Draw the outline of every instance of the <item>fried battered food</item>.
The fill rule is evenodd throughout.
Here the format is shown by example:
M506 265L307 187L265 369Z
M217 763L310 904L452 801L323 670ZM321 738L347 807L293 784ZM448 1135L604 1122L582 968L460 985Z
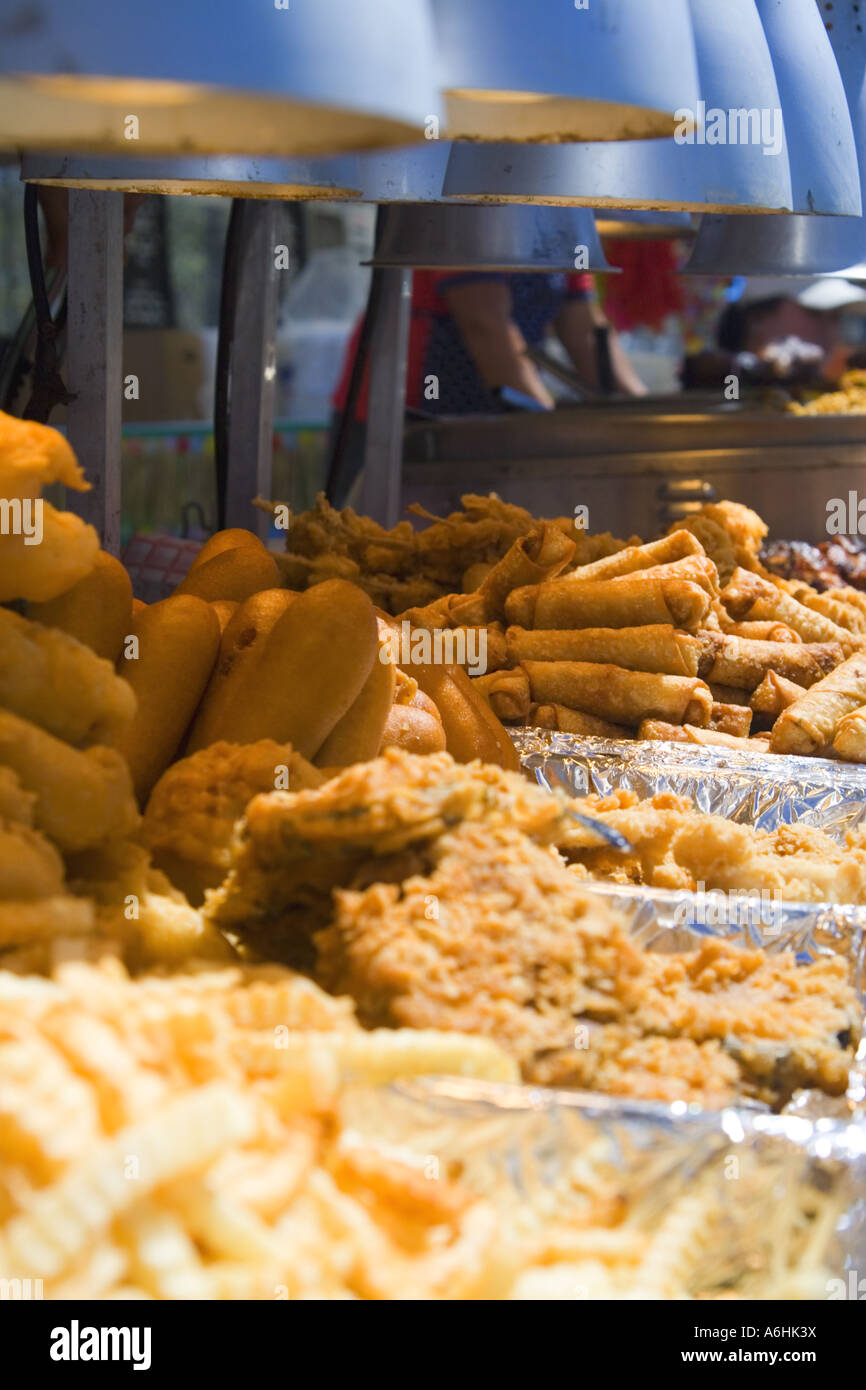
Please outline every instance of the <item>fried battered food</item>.
M0 819L0 900L31 901L63 894L65 872L62 858L52 844L38 831L18 822Z
M589 874L622 882L677 889L768 891L785 901L866 903L866 852L853 831L842 846L819 829L802 824L784 825L767 832L698 811L689 798L663 792L641 801L635 792L621 790L606 796L591 795L580 800L580 809L622 833L632 846L628 854L590 844L590 835L576 822L568 823L558 843L568 859L587 867Z
M539 840L553 842L567 817L567 804L532 785L524 777L484 763L459 764L447 752L424 756L389 748L376 760L347 769L316 790L260 795L250 802L233 851L232 869L222 886L207 898L206 912L216 923L276 956L305 960L311 929L325 924L330 917L332 889L349 885L360 872L369 880L399 878L426 861L427 847L449 827L470 819L515 824Z
M317 787L326 779L289 745L263 740L243 746L219 741L171 765L155 785L147 804L139 838L152 851L156 865L196 904L202 901L205 889L219 885L231 862L230 848L234 826L253 797L281 785L294 791Z
M42 538L38 544L29 543L28 537L20 533L4 534L0 548L0 603L16 599L45 602L55 599L77 583L93 569L99 552L99 539L96 530L73 513L57 511L52 505L40 499L38 503L42 510Z
M25 789L12 769L4 766L0 765L0 819L32 827L36 799L35 794Z
M866 703L866 657L858 655L851 657L804 693L800 699L787 706L774 724L770 746L777 752L804 755L820 755L829 752L843 717L853 713Z
M64 852L87 848L130 834L138 822L129 770L123 758L112 748L95 746L83 751L77 750L42 730L37 725L0 709L0 763L13 771L24 788L35 795L33 823Z
M556 855L508 827L466 823L433 846L434 869L397 885L377 883L363 891L339 891L333 925L316 934L316 977L330 989L353 994L362 1022L373 1025L453 1028L494 1038L519 1060L524 1078L658 1099L681 1099L719 1106L747 1097L783 1105L797 1088L817 1085L834 1095L845 1091L859 1013L846 962L838 956L803 966L790 954L771 956L714 938L695 951L657 954L639 950L615 917L566 871Z
M0 496L7 498L38 497L44 485L59 483L78 491L88 490L90 486L84 479L84 475L66 438L57 430L35 421L23 420L0 411Z
M60 630L44 627L7 609L0 609L0 706L29 719L53 735L78 747L106 741L131 721L135 713L135 698L128 684L115 674L113 666L76 638Z

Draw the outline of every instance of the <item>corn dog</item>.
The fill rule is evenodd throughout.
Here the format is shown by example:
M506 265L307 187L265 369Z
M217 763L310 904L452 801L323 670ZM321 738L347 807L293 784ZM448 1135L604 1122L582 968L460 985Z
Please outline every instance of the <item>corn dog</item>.
M214 600L211 605L216 613L220 628L221 633L224 632L229 622L240 605L234 600Z
M697 676L701 644L697 638L677 631L670 625L651 624L641 627L605 628L585 628L573 630L508 628L505 635L508 663L517 664L525 660L580 661L609 663L626 668L666 674Z
M849 658L803 694L800 699L787 707L777 719L772 731L770 745L775 752L805 755L820 755L830 749L842 718L866 704L866 658L858 655Z
M215 661L219 644L219 624L214 610L203 600L187 594L172 596L150 606L133 620L132 634L137 640L137 655L134 646L122 656L118 668L137 698L137 711L133 722L109 741L125 757L130 767L136 794L142 803L177 751L203 693Z
M236 702L254 698L254 687L246 678L251 668L260 658L270 631L297 596L294 591L276 588L262 590L237 606L222 633L217 660L188 735L185 751L190 754L221 740L234 743L232 709Z
M387 715L380 750L390 747L399 747L408 752L423 754L445 751L446 743L445 731L437 712L432 713L425 708L415 705L393 704Z
M381 637L382 622L380 630L379 651L361 691L347 711L332 729L319 749L314 761L316 766L340 768L375 758L380 749L388 717L393 705L396 686L395 665L388 657L388 649Z
M514 770L519 770L519 759L512 743L503 727L481 695L474 691L472 681L459 666L413 664L404 669L416 679L420 688L436 705L445 733L447 751L459 762L469 762L476 758Z
M241 546L251 546L260 550L266 549L259 536L245 528L226 528L211 535L204 543L194 558L190 569L198 567L220 554L233 550Z
M116 558L105 551L99 550L94 568L73 586L57 597L44 603L31 603L28 607L28 617L48 627L58 629L74 637L113 664L118 660L124 638L130 630L133 608L132 584L126 569Z
M297 597L270 630L259 662L247 670L231 712L232 731L222 735L234 742L247 743L266 737L289 743L305 757L312 760L333 728L351 706L367 680L379 650L379 630L371 601L360 588L340 578L323 582Z
M135 698L126 682L116 675L112 665L68 633L32 622L7 609L0 609L0 706L34 722L48 732L76 746L104 742L114 729L126 726L135 715Z
M0 765L12 769L27 792L34 793L33 824L66 853L96 847L113 838L122 838L132 832L138 823L138 815L133 796L129 769L124 759L111 748L99 746L77 751L29 721L0 709Z
M713 701L708 687L700 679L631 671L612 665L572 662L528 662L522 664L528 675L532 697L534 702L563 704L617 723L636 726L646 717L705 726L709 723Z
M194 565L175 591L176 595L187 594L196 596L208 601L227 599L241 603L253 594L262 590L279 586L279 574L275 560L264 547L244 544L219 553L200 564Z
M560 704L531 705L526 721L527 727L537 727L589 737L595 737L611 739L633 739L634 731L622 725L614 724Z

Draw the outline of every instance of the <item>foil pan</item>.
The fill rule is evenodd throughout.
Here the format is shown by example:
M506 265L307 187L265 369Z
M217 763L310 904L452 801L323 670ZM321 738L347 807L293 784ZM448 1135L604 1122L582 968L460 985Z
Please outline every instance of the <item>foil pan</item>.
M546 789L574 797L626 788L647 797L660 790L691 796L700 810L767 830L795 821L811 823L838 839L866 816L866 770L826 760L755 755L729 750L651 741L631 742L586 738L544 730L510 730L525 769ZM759 946L770 952L792 951L803 964L828 953L844 955L861 1002L861 1029L866 1021L866 907L832 903L787 902L770 893L691 892L586 880L585 887L622 913L639 944L646 950L677 951L695 950L707 935L718 935L747 947ZM817 1092L804 1092L793 1104L813 1117L853 1112L866 1116L866 1035L850 1072L848 1094L843 1102Z
M509 730L525 769L548 789L562 789L571 795L604 794L620 789L634 790L644 797L665 791L691 797L699 809L770 832L783 824L802 822L819 828L839 839L866 818L866 767L827 760L745 752L738 750L645 740L626 741L591 738L538 729Z
M527 1232L543 1246L549 1237L555 1252L519 1280L512 1296L525 1299L692 1298L714 1297L838 1299L859 1298L859 1271L866 1270L866 1126L833 1120L771 1115L743 1107L710 1113L681 1103L670 1106L533 1087L500 1085L457 1078L424 1078L380 1088L357 1087L344 1098L342 1117L350 1142L375 1145L416 1164L428 1180L458 1172L462 1182L497 1204L503 1228ZM586 1226L594 1223L635 1232L641 1255L630 1264L614 1259L618 1231L601 1231L596 1249L586 1247ZM587 1192L603 1196L587 1223Z

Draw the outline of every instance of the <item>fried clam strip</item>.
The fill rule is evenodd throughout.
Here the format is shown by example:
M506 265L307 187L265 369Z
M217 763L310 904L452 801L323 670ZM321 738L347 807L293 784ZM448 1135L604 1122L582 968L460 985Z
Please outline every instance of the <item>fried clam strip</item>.
M749 1096L779 1106L799 1087L818 1086L833 1095L845 1092L859 1013L846 962L839 956L800 966L793 955L747 951L716 937L695 951L656 955L639 950L618 918L548 850L506 826L465 823L433 847L434 869L398 885L377 883L363 891L339 891L333 925L316 934L317 978L331 990L351 993L366 1024L456 1029L493 1038L518 1059L525 1079L664 1100L686 1100L719 1107Z
M332 889L350 884L356 877L397 881L426 864L430 843L463 820L510 821L539 840L552 841L567 814L567 802L540 791L521 776L481 763L458 764L445 752L422 757L391 748L376 760L347 769L320 788L294 793L276 792L253 799L234 843L232 869L220 888L207 896L205 915L217 925L271 955L308 960L310 931L330 919Z

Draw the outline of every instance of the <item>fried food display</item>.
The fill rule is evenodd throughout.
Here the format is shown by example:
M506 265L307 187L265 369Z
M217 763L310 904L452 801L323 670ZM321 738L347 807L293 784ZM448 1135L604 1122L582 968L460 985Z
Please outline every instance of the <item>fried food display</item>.
M803 966L787 955L768 957L716 939L697 952L665 956L666 972L633 942L618 917L592 896L589 875L693 887L730 845L730 881L735 878L754 832L718 818L696 816L686 800L668 797L638 806L636 798L585 799L580 807L633 839L629 853L601 847L597 831L573 820L568 804L499 769L392 753L309 791L262 795L251 802L233 849L233 866L221 889L208 896L205 915L246 949L304 964L330 991L350 993L366 1026L446 1027L490 1036L519 1060L524 1078L719 1106L747 1096L781 1105L797 1087L815 1085L837 1095L845 1089L859 1013L846 962L840 957ZM756 839L742 883L785 888L784 897L825 897L833 884L848 901L866 900L866 857L861 850L844 853L818 832L800 829ZM600 1049L574 1058L576 1028L600 1029ZM637 1060L634 1090L614 1060L625 1041ZM796 996L801 1013L786 1022L783 1001ZM804 866L792 849L795 843L815 850ZM719 820L716 848L706 824ZM709 995L703 1013L696 1002L701 989ZM776 1066L765 1066L768 1050L776 1054ZM682 979L682 1002L673 982Z
M133 604L132 584L126 568L113 556L100 549L92 570L70 588L49 602L28 604L28 617L50 629L58 629L77 639L114 665L120 656L124 639L131 631Z

